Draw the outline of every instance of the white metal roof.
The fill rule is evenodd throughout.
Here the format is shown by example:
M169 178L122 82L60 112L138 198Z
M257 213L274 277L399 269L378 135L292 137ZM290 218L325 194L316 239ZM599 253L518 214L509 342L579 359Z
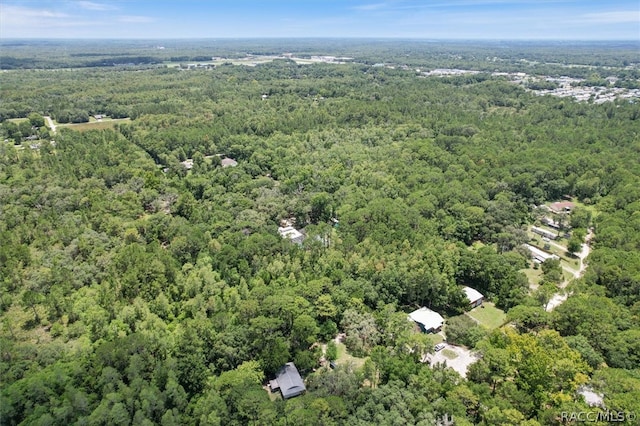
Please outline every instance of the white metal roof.
M286 226L288 227L280 227L279 226L278 231L283 238L295 239L296 238L302 237L303 235L302 233L291 226Z
M440 314L425 307L419 309L410 313L409 318L418 323L422 324L425 330L436 329L440 328L443 325L444 319Z
M466 286L462 288L464 292L465 292L466 296L470 303L473 303L480 299L484 297L480 292L472 288Z

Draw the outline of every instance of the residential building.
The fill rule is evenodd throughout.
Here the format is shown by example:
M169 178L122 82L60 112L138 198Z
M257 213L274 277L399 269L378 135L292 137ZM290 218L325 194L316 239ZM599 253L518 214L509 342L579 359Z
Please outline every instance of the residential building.
M560 201L562 202L557 202L553 203L549 206L551 210L555 213L570 213L575 206L573 202L568 201Z
M481 305L483 303L484 297L480 292L472 288L465 286L463 290L468 300L471 307L474 308Z
M419 309L414 311L409 314L409 318L415 322L419 325L423 332L428 333L435 333L439 332L442 328L444 322L444 318L440 314L425 307Z
M303 234L292 226L287 226L283 227L278 227L278 231L282 238L288 239L297 244L302 244L305 238Z
M531 231L534 233L546 238L553 240L555 240L557 237L556 233L549 231L545 229L533 226L532 225Z
M221 161L221 165L223 168L226 167L236 167L238 163L237 162L236 160L229 158L223 158Z
M304 383L294 363L293 362L289 362L282 367L276 374L276 379L271 380L269 384L272 392L278 390L281 392L283 398L288 399L303 394L306 390Z

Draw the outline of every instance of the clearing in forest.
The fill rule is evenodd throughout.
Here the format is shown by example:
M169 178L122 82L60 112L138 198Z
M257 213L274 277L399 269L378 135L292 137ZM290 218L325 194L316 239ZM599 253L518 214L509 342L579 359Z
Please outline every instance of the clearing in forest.
M496 329L504 324L506 319L506 315L505 312L498 308L496 308L494 304L490 302L484 302L483 305L477 307L468 312L467 315L478 322L482 326L490 330Z

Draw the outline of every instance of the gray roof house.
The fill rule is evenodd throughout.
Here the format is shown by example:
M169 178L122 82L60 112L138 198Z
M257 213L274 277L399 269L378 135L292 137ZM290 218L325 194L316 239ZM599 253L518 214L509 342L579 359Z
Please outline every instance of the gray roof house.
M307 390L300 375L294 363L293 362L289 362L282 367L276 374L276 379L270 381L270 387L272 391L279 389L284 399L288 399L302 394Z

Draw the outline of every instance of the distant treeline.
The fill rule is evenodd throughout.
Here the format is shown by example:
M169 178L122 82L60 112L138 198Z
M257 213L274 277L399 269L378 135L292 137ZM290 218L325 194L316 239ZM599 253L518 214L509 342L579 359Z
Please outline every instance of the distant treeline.
M128 65L150 65L159 63L160 59L147 56L124 56L111 55L101 59L84 62L68 62L46 61L36 60L32 58L20 58L8 56L4 56L0 57L0 69L10 70L13 69L24 69L43 68L47 69L56 68L79 67L98 67ZM72 54L73 57L98 57L104 55L97 53L95 54Z

